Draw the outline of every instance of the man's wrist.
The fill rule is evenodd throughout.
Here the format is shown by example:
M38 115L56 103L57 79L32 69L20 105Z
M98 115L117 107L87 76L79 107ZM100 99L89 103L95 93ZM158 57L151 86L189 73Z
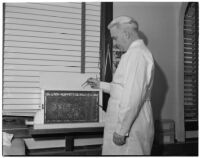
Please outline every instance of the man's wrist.
M122 136L124 136L128 137L129 135L129 133L125 131L123 131L121 127L118 127L115 132Z

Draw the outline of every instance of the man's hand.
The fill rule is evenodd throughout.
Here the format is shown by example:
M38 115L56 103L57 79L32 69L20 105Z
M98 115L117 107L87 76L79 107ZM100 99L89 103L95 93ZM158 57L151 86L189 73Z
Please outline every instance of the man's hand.
M90 88L94 88L98 89L100 86L100 82L98 78L88 78L87 80L87 84L88 84L92 87Z
M114 132L113 135L113 141L116 145L120 146L125 144L126 142L126 137L124 136L119 135L118 133Z

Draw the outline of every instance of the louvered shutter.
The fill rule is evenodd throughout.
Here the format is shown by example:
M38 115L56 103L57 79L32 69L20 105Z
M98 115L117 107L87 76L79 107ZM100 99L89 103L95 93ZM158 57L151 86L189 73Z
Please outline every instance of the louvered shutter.
M194 3L193 2L189 3L185 13L184 24L184 104L185 122L186 140L192 138L197 138L198 134L198 3Z
M4 7L4 36L3 59L4 64L3 71L3 113L6 114L29 116L35 115L35 111L39 109L40 101L39 72L55 72L94 73L99 76L99 52L100 30L100 3L20 3L6 3ZM80 70L84 68L84 72Z
M85 28L86 29L85 34L85 63L86 67L85 72L88 73L98 73L98 77L100 74L100 53L99 55L100 50L99 45L100 47L100 25L101 5L100 3L96 3L92 2L94 3L86 3L86 7L85 9L86 13Z

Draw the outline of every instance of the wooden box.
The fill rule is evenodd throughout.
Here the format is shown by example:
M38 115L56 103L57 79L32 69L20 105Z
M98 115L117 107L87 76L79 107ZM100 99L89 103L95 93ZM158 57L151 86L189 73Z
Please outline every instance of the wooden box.
M156 143L161 144L171 144L175 142L175 124L173 120L167 119L162 120L156 121L155 128L155 139Z

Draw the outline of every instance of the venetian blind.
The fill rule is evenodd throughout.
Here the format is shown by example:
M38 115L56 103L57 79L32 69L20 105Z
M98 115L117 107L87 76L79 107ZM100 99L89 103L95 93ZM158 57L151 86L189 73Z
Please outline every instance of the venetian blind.
M4 6L4 34L3 57L4 64L3 69L3 114L22 115L34 115L36 110L38 110L40 105L40 100L39 73L44 72L58 72L89 73L94 73L99 75L100 71L99 66L99 54L100 32L100 17L101 3L6 3Z
M198 3L188 3L188 6L185 13L184 24L184 106L185 120L186 140L188 139L186 138L193 138L198 136Z

